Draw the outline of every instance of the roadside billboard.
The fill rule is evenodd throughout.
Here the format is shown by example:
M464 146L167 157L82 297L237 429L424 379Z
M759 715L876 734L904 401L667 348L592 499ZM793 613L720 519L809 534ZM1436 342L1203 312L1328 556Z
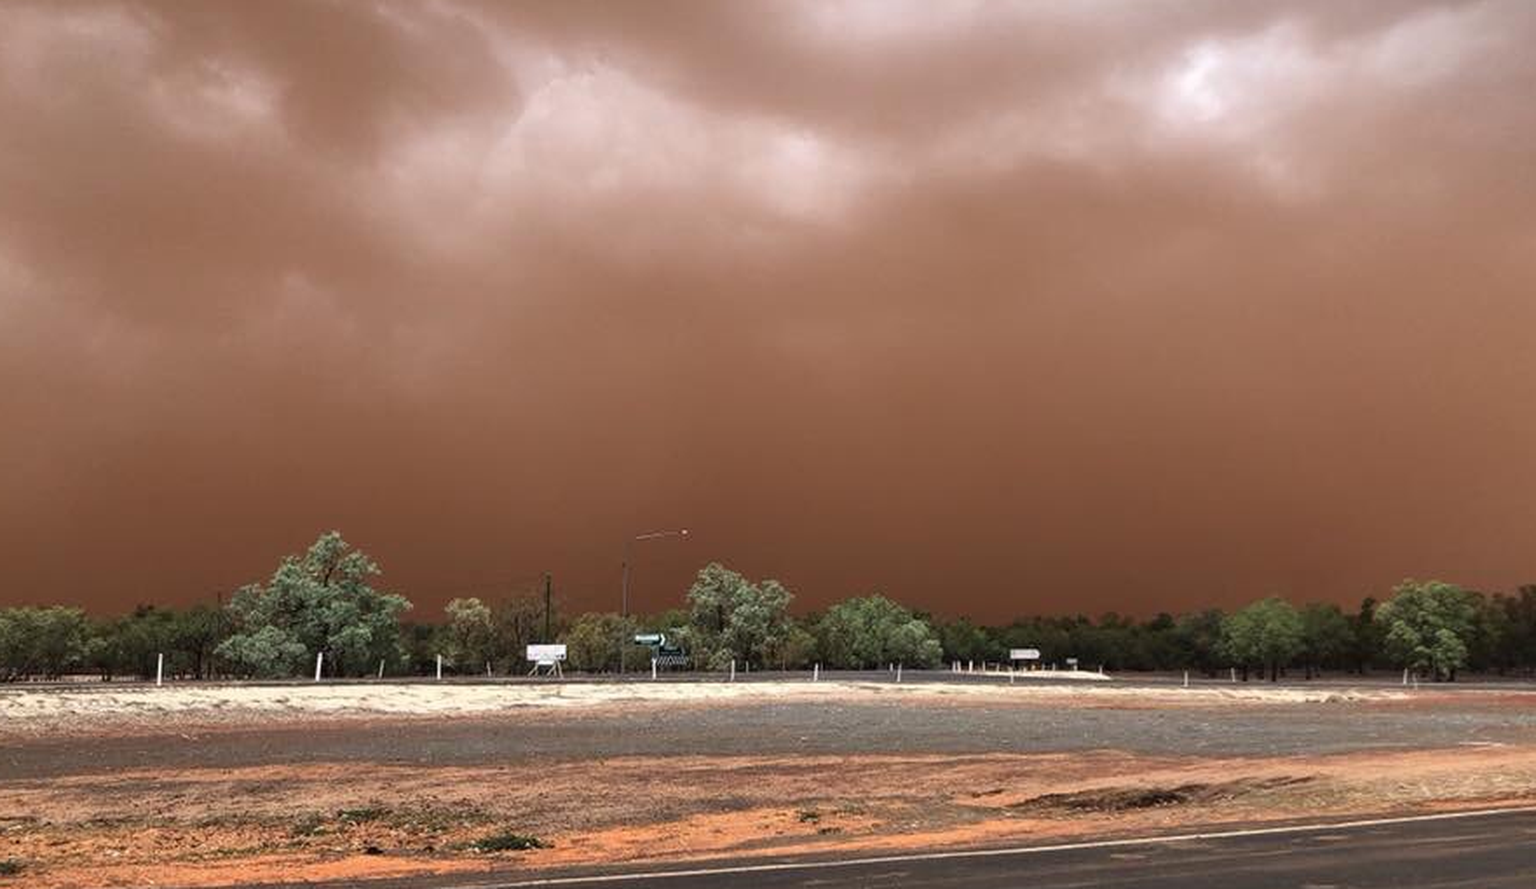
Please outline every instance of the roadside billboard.
M528 644L526 650L526 659L541 666L554 664L565 660L567 656L567 646L563 644Z

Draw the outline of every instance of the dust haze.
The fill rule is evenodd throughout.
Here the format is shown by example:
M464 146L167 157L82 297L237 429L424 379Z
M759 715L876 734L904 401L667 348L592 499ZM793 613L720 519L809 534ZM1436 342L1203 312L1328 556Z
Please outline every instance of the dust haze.
M619 545L656 526L694 528L689 542L648 547L635 573L635 608L674 605L694 568L711 558L791 586L800 608L878 590L919 608L996 620L1024 613L1234 606L1265 594L1349 602L1413 575L1502 589L1536 578L1526 554L1536 522L1536 323L1535 8L1527 3L764 3L483 4L5 2L0 15L0 604L63 600L105 609L200 600L259 577L323 528L342 528L427 615L458 591L550 572L575 608L617 608Z

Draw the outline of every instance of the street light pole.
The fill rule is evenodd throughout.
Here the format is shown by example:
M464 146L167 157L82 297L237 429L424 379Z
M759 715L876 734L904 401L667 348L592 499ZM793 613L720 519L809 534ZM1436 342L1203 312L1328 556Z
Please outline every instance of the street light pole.
M630 546L634 542L675 536L685 539L689 533L687 528L683 529L648 532L636 535L626 540L624 545L622 565L621 596L621 617L619 647L620 677L624 673L625 663L625 652L627 648L625 637L627 628L625 624L628 616L628 593L630 570Z

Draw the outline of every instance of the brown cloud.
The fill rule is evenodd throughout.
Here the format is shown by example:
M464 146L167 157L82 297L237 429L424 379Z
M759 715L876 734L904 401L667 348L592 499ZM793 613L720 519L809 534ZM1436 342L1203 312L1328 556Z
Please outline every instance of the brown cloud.
M671 602L693 564L714 557L787 580L810 604L878 587L923 607L997 617L1032 611L1178 608L1269 594L1348 600L1413 573L1504 586L1530 578L1521 543L1533 521L1536 370L1523 340L1536 318L1533 14L1526 3L1190 4L313 4L15 3L0 9L0 540L4 601L186 601L249 579L321 528L340 527L379 556L395 581L431 606L464 584L553 571L581 607L611 600L619 542L638 529L688 523L693 541L651 549L636 584L643 607Z

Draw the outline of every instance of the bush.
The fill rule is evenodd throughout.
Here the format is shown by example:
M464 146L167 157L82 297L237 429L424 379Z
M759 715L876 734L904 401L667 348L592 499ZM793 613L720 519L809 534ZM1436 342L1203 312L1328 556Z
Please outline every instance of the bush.
M522 851L526 850L550 848L548 844L536 837L514 833L509 831L502 831L476 840L470 844L470 848L480 852Z

